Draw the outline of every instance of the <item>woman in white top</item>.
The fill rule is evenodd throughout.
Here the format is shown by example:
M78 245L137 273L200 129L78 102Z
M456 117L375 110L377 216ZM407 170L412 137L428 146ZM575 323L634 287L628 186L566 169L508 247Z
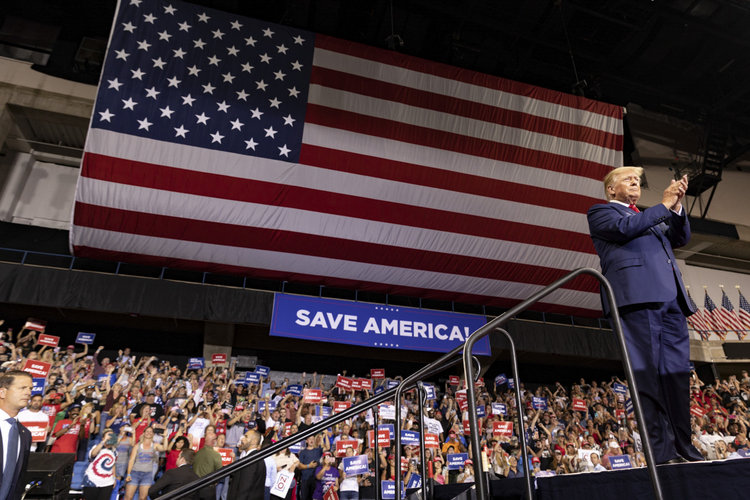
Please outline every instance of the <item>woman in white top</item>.
M358 500L359 496L359 484L360 476L356 475L351 475L347 476L344 469L343 460L340 466L340 473L339 496L340 500ZM355 449L350 447L346 449L346 457L351 457L355 455Z

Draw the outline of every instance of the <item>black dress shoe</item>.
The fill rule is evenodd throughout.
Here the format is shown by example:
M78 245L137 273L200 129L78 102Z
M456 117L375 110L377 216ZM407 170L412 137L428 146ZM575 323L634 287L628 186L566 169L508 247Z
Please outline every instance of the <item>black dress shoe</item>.
M688 460L681 456L678 456L660 464L661 465L669 464L673 464L688 463Z

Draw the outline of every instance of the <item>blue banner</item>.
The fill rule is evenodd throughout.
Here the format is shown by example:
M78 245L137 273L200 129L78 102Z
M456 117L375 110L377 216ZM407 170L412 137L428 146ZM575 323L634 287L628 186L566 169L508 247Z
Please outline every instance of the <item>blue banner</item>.
M363 346L437 352L447 352L462 344L471 333L486 323L486 318L482 316L444 311L437 311L403 307L394 307L360 302L291 295L276 293L269 335ZM483 338L475 345L474 352L480 355L490 355L489 338Z
M633 415L634 413L634 408L632 400L630 399L631 398L627 399L624 406L628 415Z
M342 459L342 463L344 471L346 476L350 476L362 474L367 473L369 470L367 455L358 455L360 456L345 457Z
M435 389L432 385L426 384L425 383L424 387L426 399L436 399Z
M245 376L245 382L249 384L256 384L256 385L260 383L260 376L258 373L252 372L247 372Z
M409 482L406 485L406 489L420 488L421 484L421 478L419 474L413 473L410 478Z
M395 430L394 424L381 424L379 425L378 426L378 430L381 431L387 429L389 432L390 439L393 440L395 435Z
M296 454L300 452L305 446L305 442L304 441L300 441L299 443L289 446L289 451Z
M44 390L46 382L46 378L32 378L33 386L31 392L32 396L37 395L44 395Z
M262 376L263 377L268 377L268 376L270 372L270 368L265 366L257 365L255 368L255 372Z
M188 367L188 369L200 369L204 368L205 365L204 358L200 357L192 357L194 358L189 358Z
M383 500L395 500L395 481L382 480L381 483L381 496ZM401 498L405 498L405 491L403 488L403 482L402 487Z
M505 374L503 373L504 374L499 374L495 379L495 385L504 385L508 380Z
M409 445L418 446L420 441L420 433L415 431L401 430L400 435L401 433L401 445Z
M463 467L466 460L468 460L468 453L456 453L452 454L447 454L447 470L458 470Z
M287 386L286 391L287 394L295 396L302 396L302 394L303 386L298 384L294 385L291 385Z
M266 406L266 401L264 400L259 400L257 404L257 411L262 414L265 410ZM275 400L271 400L269 401L268 402L269 412L274 410L277 408L277 404Z
M384 386L381 385L381 386L376 387L374 391L374 395L378 395L379 394L385 390Z
M546 410L547 408L547 398L534 396L533 398L532 396L532 408L539 410Z
M394 388L398 386L400 382L397 380L390 380L390 378L387 382L387 388L390 389Z
M628 469L632 468L632 464L628 455L616 456L610 456L609 459L612 470L617 470Z
M477 406L476 410L476 414L478 418L484 418L486 415L486 410L484 405L479 405L481 406Z
M515 382L513 378L509 378L508 381L508 386L510 389L514 389L515 387Z
M627 394L627 388L628 387L623 384L617 383L612 383L612 388L615 393L624 395Z
M75 343L82 344L93 344L96 334L94 333L78 332L75 342Z

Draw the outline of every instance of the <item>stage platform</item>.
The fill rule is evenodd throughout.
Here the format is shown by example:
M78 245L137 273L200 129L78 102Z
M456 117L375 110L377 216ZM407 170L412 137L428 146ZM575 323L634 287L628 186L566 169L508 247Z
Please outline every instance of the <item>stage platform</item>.
M750 458L719 461L690 463L658 466L664 500L735 500L750 499ZM535 500L646 500L655 498L647 469L632 469L628 470L566 475L540 478L535 480ZM490 481L491 499L496 500L523 500L525 492L525 483L523 479L505 479ZM470 486L457 484L437 487L434 493L434 500L470 499L475 497Z

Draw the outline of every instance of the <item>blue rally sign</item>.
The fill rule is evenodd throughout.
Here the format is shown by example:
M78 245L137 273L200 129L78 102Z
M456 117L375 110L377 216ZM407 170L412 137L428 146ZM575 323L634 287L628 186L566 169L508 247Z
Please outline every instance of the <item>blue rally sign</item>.
M360 456L345 457L342 459L342 463L345 474L348 476L358 475L366 473L369 471L369 467L367 457L366 455L358 455Z
M617 470L628 469L632 468L632 464L628 455L623 455L621 456L610 456L609 458L612 470Z
M420 442L420 433L415 431L401 430L400 435L401 433L401 445L407 445L418 446Z
M447 470L458 470L463 467L466 460L468 460L468 453L457 453L453 454L447 454Z
M438 311L302 296L295 296L277 293L275 297L270 335L345 344L398 349L439 352L447 352L462 344L471 333L485 324L487 319L483 316L443 311ZM489 338L484 338L475 345L474 353L481 355L490 355Z
M44 390L46 383L46 378L32 378L33 386L31 392L32 396L37 395L44 395Z
M95 333L79 332L78 333L75 342L81 344L93 344L96 335Z

